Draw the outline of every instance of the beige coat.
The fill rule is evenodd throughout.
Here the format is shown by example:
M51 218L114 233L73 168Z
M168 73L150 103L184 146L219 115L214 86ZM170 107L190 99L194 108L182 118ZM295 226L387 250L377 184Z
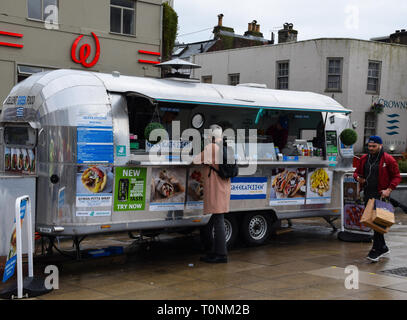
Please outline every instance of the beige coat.
M203 175L204 181L204 214L210 214L225 213L229 212L231 188L231 179L226 180L219 177L219 176L214 170L210 170L209 164L210 165L219 170L219 165L215 163L215 159L219 159L220 147L213 143L207 145L203 151L193 160L195 164L203 163L204 165ZM210 172L210 176L208 176Z

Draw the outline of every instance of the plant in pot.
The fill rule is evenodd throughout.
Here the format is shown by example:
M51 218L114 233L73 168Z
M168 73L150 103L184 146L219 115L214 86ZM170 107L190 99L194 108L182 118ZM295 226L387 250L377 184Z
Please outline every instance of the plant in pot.
M150 135L153 130L158 129L165 129L163 125L161 123L157 122L150 122L145 128L144 132L144 136L147 141L152 144L157 144L155 143L161 142L159 140L155 141L150 140Z
M355 143L356 143L358 136L356 131L352 129L348 128L346 129L345 129L341 132L340 137L341 142L346 146L351 146Z
M384 109L384 105L379 103L373 103L371 106L371 111L375 113L377 115L381 114L382 112L383 114Z

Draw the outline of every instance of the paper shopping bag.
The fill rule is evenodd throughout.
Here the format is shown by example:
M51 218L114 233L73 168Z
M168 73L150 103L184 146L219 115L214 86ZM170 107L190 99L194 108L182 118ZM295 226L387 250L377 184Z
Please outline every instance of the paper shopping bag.
M396 223L395 222L394 207L389 203L379 200L375 200L375 203L376 217L373 222L389 227Z
M390 227L381 224L377 222L375 222L376 216L377 218L375 207L375 199L369 199L369 200L366 206L363 214L360 220L360 222L366 226L371 228L376 231L380 233L387 233L390 228Z

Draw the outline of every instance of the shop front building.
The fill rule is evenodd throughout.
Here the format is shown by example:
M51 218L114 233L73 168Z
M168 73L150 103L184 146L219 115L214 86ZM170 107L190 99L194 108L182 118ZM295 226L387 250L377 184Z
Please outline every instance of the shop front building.
M302 41L295 41L254 47L203 53L193 56L192 62L203 67L194 71L193 77L205 82L220 84L236 85L246 83L256 83L263 84L272 89L316 92L332 97L342 105L352 110L351 121L360 137L354 147L355 153L363 153L365 149L365 142L368 137L375 134L382 136L386 150L395 154L404 152L407 147L407 129L401 125L407 121L407 45L352 39L339 39L325 38Z
M3 1L0 5L0 69L1 73L0 84L0 100L4 100L14 85L35 73L43 71L64 68L110 73L116 71L127 75L151 77L160 77L160 71L153 65L160 62L161 49L162 1L158 0L71 0L67 1L59 0L21 0L17 1Z

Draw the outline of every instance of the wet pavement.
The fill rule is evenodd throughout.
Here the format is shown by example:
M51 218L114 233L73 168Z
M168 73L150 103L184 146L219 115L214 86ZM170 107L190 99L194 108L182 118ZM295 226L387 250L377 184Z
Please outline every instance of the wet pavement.
M317 300L370 299L401 300L407 299L407 278L382 272L383 271L407 266L407 215L399 212L395 215L397 222L385 236L387 244L391 251L390 255L376 263L371 263L365 258L371 247L371 243L354 243L338 241L336 232L320 218L296 220L292 220L293 225L283 233L272 237L266 244L256 247L249 247L239 244L229 251L229 264L207 264L198 260L202 254L198 235L162 235L156 240L139 245L125 233L89 237L82 242L82 249L99 248L110 246L124 246L127 254L76 261L55 252L53 257L36 257L36 273L40 272L47 264L56 264L59 269L59 289L33 300L87 300L91 299L134 300L154 300L158 299L185 300L287 300ZM359 280L358 289L346 289L345 280L350 274L345 272L345 268L351 265L356 266L359 272ZM72 249L72 242L61 239L59 245L65 252Z

